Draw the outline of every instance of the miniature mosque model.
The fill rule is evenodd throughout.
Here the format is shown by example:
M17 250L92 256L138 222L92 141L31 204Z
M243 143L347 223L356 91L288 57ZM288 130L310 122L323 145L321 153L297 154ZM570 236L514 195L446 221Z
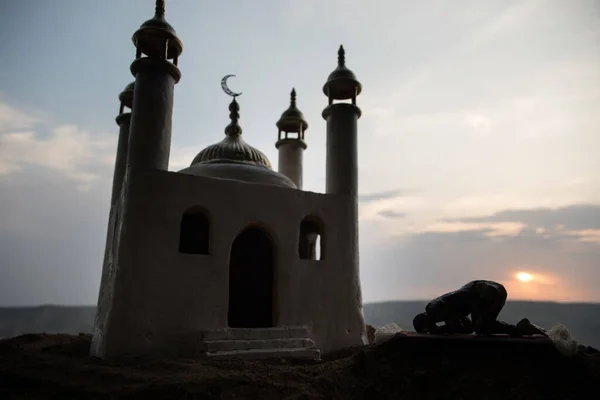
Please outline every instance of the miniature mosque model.
M189 167L177 172L168 171L171 136L174 87L181 77L178 61L184 46L166 19L164 0L157 0L155 16L141 25L132 38L137 54L130 68L135 80L120 94L119 133L104 262L90 355L103 358L151 356L195 356L263 358L284 356L310 358L366 343L358 262L357 143L357 121L362 113L355 103L362 86L346 66L343 47L338 50L338 66L329 76L322 90L329 100L321 114L326 121L326 194L302 191L303 155L308 124L296 104L296 92L291 92L291 104L276 124L279 134L275 145L279 152L278 172L274 171L266 155L243 140L237 95L227 88L227 75L221 85L232 98L224 139L200 151Z

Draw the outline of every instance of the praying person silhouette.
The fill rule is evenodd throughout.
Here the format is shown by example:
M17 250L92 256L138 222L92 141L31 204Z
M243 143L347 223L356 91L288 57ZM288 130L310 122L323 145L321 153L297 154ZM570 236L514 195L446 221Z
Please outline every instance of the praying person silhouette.
M505 304L507 297L507 292L503 285L494 281L476 280L468 283L459 289L436 298L427 304L425 312L417 315L412 322L416 332L436 334L447 333L451 334L464 333L476 333L481 335L504 334L515 336L535 334L545 334L544 330L535 326L525 319L521 320L517 326L496 320ZM436 324L444 322L440 327Z

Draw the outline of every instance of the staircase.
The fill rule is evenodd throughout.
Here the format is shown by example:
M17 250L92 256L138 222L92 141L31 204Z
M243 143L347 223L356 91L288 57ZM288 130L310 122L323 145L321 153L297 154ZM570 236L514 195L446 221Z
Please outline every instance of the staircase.
M203 342L205 354L208 358L218 360L241 359L250 360L274 358L290 358L320 360L320 351L316 346L307 327L275 327L273 328L257 328L253 329L237 328L228 328L203 332Z

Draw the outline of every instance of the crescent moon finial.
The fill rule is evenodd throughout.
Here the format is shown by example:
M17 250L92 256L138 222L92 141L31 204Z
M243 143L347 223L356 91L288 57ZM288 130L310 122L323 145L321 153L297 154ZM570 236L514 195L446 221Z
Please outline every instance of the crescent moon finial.
M239 96L242 95L242 92L238 93L236 93L230 90L227 83L227 80L232 77L236 77L237 76L233 74L229 74L222 78L221 83L222 90L228 95L234 98L234 99Z

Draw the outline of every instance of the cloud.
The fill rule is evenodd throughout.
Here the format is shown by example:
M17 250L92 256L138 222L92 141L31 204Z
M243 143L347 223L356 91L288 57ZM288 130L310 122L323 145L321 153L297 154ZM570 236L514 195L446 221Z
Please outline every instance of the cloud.
M7 176L28 167L41 167L61 174L77 184L79 190L89 190L100 179L110 179L114 165L118 136L117 131L109 133L103 132L90 132L75 125L70 124L52 125L49 121L0 102L0 177ZM169 170L174 171L188 167L199 150L205 147L209 143L190 146L171 146Z
M361 194L358 196L359 202L364 203L370 203L376 201L396 198L408 192L401 189L394 189L392 190L387 190L378 192L374 192L365 194Z
M169 161L169 171L177 171L189 167L192 161L199 151L207 146L206 146L199 145L201 146L172 147L171 149Z
M435 222L417 230L419 232L424 233L431 232L440 233L463 232L467 232L472 231L477 232L486 236L512 236L517 235L522 232L526 225L522 223L518 222L483 223L448 222L440 221L442 222Z
M77 184L80 190L89 190L92 184L103 175L107 175L109 168L113 165L116 143L115 137L105 133L92 134L72 125L60 125L52 127L43 121L29 117L27 113L18 110L6 104L0 104L0 176L5 176L21 170L26 167L42 167L62 174ZM47 136L41 136L45 132Z
M0 101L0 129L4 131L27 130L32 128L36 123L40 122L37 118L28 113L23 112Z
M600 229L588 229L590 230L568 231L565 233L571 237L575 237L582 241L587 242L600 244Z
M384 218L393 219L403 218L407 215L404 213L398 212L393 210L385 209L387 210L382 210L378 212L378 215L384 217Z
M596 182L592 179L571 179L561 182L554 179L554 186L540 192L533 191L529 192L525 189L519 192L490 192L479 195L469 195L451 199L439 205L439 209L446 215L442 221L447 222L468 222L472 223L483 222L506 222L521 221L520 217L508 216L521 210L528 214L533 210L554 210L564 208L572 208L574 204L579 203L586 191L592 194L585 202L593 205L600 201L600 197L593 196L593 189ZM501 213L503 217L495 215Z
M491 215L459 218L451 218L445 219L445 222L456 223L454 222L467 223L480 223L517 222L525 224L529 226L546 230L554 229L558 226L562 226L566 229L571 230L595 230L600 229L600 206L592 204L575 204L569 206L554 208L516 209L499 211Z
M465 121L479 134L483 136L487 135L490 131L492 126L492 121L487 117L483 115L477 114L470 114L465 117Z
M523 0L507 6L499 15L490 21L486 21L482 28L473 34L467 45L470 47L477 47L498 37L512 33L518 28L521 27L524 20L531 21L528 17L532 15L543 2L539 0Z
M359 218L366 226L367 224L378 231L377 237L393 234L398 228L398 224L393 222L405 219L409 213L418 215L423 209L428 207L429 203L427 199L414 195L415 191L410 189L396 189L364 194L359 196Z
M400 231L400 234L431 233L471 232L477 232L485 236L498 238L521 235L525 232L545 238L554 238L558 240L569 241L575 240L593 243L600 243L600 206L591 204L576 204L568 206L555 208L512 209L504 210L485 216L474 216L455 218L443 218L428 222L410 230Z

